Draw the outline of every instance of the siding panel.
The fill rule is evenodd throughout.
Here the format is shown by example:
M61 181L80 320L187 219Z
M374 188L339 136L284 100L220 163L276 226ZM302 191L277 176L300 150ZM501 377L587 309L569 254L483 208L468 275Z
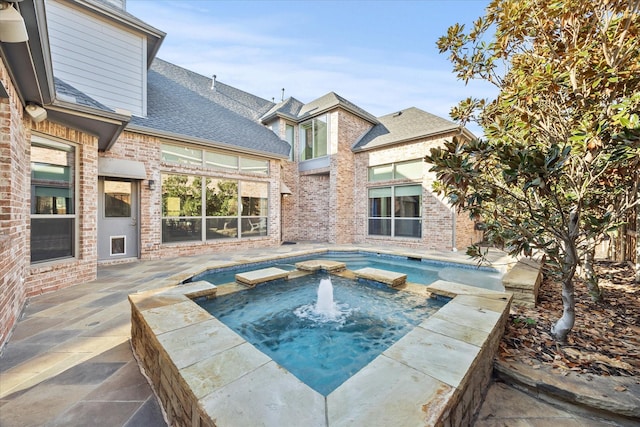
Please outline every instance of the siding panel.
M47 0L46 5L54 74L66 82L95 99L113 109L120 108L128 110L141 117L146 111L146 38L123 27L57 1Z

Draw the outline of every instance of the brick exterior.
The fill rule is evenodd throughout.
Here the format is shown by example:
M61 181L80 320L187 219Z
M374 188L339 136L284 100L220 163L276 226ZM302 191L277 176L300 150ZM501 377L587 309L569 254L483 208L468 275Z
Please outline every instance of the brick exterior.
M35 125L25 116L15 89L8 75L4 64L0 64L0 79L9 94L9 99L0 99L0 126L2 130L0 138L0 174L2 178L0 185L0 272L2 291L0 295L0 347L4 344L28 297L95 279L97 270L96 259L97 150L97 138L76 130L47 121ZM30 265L30 237L31 171L30 160L32 135L55 138L76 144L76 152L79 158L76 219L78 235L77 256L73 259Z
M26 289L24 283L28 267L27 230L28 202L23 195L29 191L29 166L28 157L29 147L27 140L28 130L24 122L22 108L14 87L9 78L4 64L0 62L0 80L9 94L9 99L0 99L0 296L0 348L7 338L11 328L19 316L26 299Z
M456 224L455 237L457 250L468 246L469 242L476 242L481 240L481 234L473 229L474 223L464 214L457 215L444 200L433 193L431 189L436 175L428 171L430 167L427 163L423 164L423 180L400 180L380 181L372 183L368 183L368 167L410 160L421 160L428 152L430 148L444 143L446 139L454 136L452 134L421 139L414 141L357 153L355 159L355 229L353 236L353 243L368 243L381 245L390 244L418 249L433 250L453 250L453 222L455 217ZM378 236L368 236L368 188L380 187L401 184L421 184L423 189L422 194L422 238L409 238Z

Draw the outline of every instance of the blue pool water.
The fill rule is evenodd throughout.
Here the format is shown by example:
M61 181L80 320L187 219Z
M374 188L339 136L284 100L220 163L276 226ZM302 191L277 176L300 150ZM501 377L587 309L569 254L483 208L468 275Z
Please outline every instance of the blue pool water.
M478 269L474 266L463 266L458 264L424 260L413 260L402 257L355 252L329 252L313 255L282 260L239 268L212 270L197 276L192 280L205 280L215 284L223 284L235 281L235 274L273 266L288 271L295 270L295 263L306 259L328 259L346 263L348 270L355 270L366 267L376 268L406 274L408 282L427 285L439 279L456 282L492 290L504 291L501 280L501 273L487 268Z
M316 303L319 282L323 275L310 275L295 279L271 282L254 288L209 300L198 302L201 306L298 378L323 395L327 395L438 309L444 302L374 284L332 276L334 301L344 316L339 316L334 320L317 321L304 314Z

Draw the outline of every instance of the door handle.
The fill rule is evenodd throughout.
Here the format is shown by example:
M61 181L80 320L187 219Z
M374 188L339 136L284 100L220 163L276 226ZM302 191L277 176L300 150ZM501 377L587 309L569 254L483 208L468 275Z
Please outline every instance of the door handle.
M132 217L131 219L131 223L130 225L134 227L137 226L137 221L135 217Z

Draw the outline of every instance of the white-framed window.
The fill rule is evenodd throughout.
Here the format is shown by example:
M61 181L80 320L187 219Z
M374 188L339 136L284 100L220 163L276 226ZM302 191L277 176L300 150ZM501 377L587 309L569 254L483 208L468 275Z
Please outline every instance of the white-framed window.
M268 228L269 183L264 182L175 174L162 174L162 243L258 237L267 236Z
M236 155L215 150L206 150L192 147L163 143L161 145L161 158L163 162L188 165L199 166L207 169L237 172L264 175L269 175L269 160L260 159L256 158Z
M76 214L78 179L77 169L78 163L75 145L46 139L34 136L32 140L31 155L31 262L35 263L75 257L76 252L77 218Z
M407 180L417 180L422 179L423 173L424 163L422 159L413 160L386 164L368 167L368 181L372 182L403 179Z
M392 186L373 188L368 189L369 212L368 219L368 234L374 236L405 237L418 238L422 237L421 228L422 185L406 185L404 186Z
M289 160L293 160L294 156L294 142L295 128L294 126L290 124L286 124L285 127L285 140L290 144L291 148L289 156Z
M304 122L300 124L300 136L301 160L307 160L327 156L328 152L328 119L327 115L322 115Z

